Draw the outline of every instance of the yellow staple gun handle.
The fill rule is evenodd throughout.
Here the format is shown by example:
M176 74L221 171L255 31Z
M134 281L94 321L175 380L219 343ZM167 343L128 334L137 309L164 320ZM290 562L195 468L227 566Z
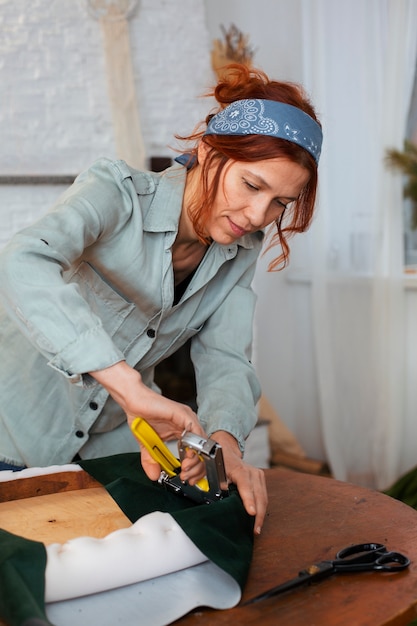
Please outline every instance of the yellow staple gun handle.
M181 466L180 462L172 453L153 428L142 418L138 417L134 419L131 425L131 430L136 437L144 446L153 458L169 476L174 476L178 474Z
M181 465L180 461L175 457L150 424L140 417L136 417L131 425L131 429L136 438L140 441L148 451L152 457L170 477L178 475L180 471ZM204 491L209 491L209 485L206 477L200 480L195 484L198 488Z

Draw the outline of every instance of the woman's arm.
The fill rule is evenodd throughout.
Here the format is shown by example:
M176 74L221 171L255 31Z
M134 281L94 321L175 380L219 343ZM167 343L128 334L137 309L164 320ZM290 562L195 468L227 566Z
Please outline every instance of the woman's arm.
M254 532L259 535L262 529L268 502L268 497L266 489L265 475L262 469L250 465L244 461L237 440L227 432L223 431L219 431L212 434L211 438L218 442L222 447L227 477L229 481L236 485L247 512L255 517L254 526Z
M129 425L138 415L149 422L163 439L179 439L185 429L201 436L206 436L199 423L197 415L187 406L165 398L156 393L144 385L138 372L123 361L108 368L90 373L110 394L125 412ZM255 533L260 534L266 512L267 502L268 501L263 471L244 462L237 440L226 431L217 431L210 436L222 446L227 478L237 487L247 512L255 517ZM200 462L196 463L197 457L191 453L182 463L181 478L195 484L204 474L204 465ZM141 448L141 461L145 472L152 481L159 478L161 469L158 463L154 461L147 450L138 442Z
M225 464L226 475L229 482L235 484L241 497L246 510L248 514L254 516L254 532L259 535L262 529L268 502L268 498L266 489L265 476L263 470L255 467L244 462L237 440L227 432L223 431L217 431L209 437L221 445ZM194 485L201 476L197 473L201 469L194 465L197 456L193 453L183 460L182 465L183 472L190 484Z
M141 417L151 424L163 440L174 439L179 439L185 429L201 436L206 437L197 416L188 406L163 397L146 386L138 372L124 361L122 361L112 366L98 371L93 371L89 373L94 379L102 385L125 412L129 425L137 417ZM141 448L141 455L142 465L146 473L151 480L158 480L162 468L152 458L146 449L138 442ZM200 462L197 468L193 467L190 475L185 469L181 475L182 480L188 480L191 476L201 478L204 474L204 465Z
M0 297L8 314L28 340L44 355L51 367L60 372L76 384L82 373L108 366L122 359L123 355L104 328L98 315L91 308L81 293L77 284L63 278L66 272L72 272L79 263L85 251L97 243L112 237L113 233L129 220L132 208L129 198L123 197L121 185L113 174L111 163L105 160L97 163L79 177L75 183L59 198L53 208L33 224L16 234L0 254Z
M264 520L268 500L263 471L244 462L243 455L245 441L257 421L257 411L256 406L260 393L260 386L251 362L252 331L255 296L250 286L255 268L253 264L206 323L201 332L192 339L191 355L196 372L198 413L200 420L210 437L222 445L228 480L236 485L248 513L255 516L255 532L259 534ZM183 461L183 468L187 466Z

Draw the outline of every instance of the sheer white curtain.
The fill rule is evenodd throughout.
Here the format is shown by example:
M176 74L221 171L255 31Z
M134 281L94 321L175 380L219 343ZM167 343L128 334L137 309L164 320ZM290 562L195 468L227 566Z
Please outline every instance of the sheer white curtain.
M417 22L417 2L413 0L302 0L305 83L323 121L325 137L320 173L319 212L312 228L312 303L316 361L323 435L329 461L336 478L375 488L386 488L398 475L398 460L404 414L404 373L405 353L404 320L402 194L401 178L387 170L384 161L386 147L402 148L416 62Z

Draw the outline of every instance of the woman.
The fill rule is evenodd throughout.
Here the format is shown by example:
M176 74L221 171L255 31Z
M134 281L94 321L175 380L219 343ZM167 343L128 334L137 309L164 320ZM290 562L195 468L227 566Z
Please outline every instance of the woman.
M208 116L204 129L185 139L192 143L189 153L162 174L135 171L124 162L101 159L79 177L44 217L15 236L0 256L0 291L4 309L0 315L1 358L0 373L0 458L4 468L47 465L135 450L137 445L128 426L138 414L150 423L164 440L179 437L184 429L210 437L222 444L228 480L236 484L248 513L255 516L255 533L261 532L267 504L264 473L243 461L244 442L256 422L256 404L261 391L250 361L254 295L250 286L268 225L273 229L268 245L280 244L281 253L269 269L288 262L288 235L305 230L311 222L317 185L317 165L323 135L313 109L298 86L269 80L265 74L236 64L213 91L219 106L216 114ZM187 406L163 397L153 387L153 368L192 337L191 356L196 373L198 416ZM202 475L201 463L191 454L183 461L181 478L194 484ZM142 466L151 480L159 478L160 466L142 449Z

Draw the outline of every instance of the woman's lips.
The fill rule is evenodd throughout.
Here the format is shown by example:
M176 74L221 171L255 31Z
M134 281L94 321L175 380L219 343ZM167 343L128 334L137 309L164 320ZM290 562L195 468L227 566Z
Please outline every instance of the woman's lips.
M233 233L239 237L240 237L246 234L247 232L246 230L240 227L236 224L229 218L228 217L229 224L231 229Z

